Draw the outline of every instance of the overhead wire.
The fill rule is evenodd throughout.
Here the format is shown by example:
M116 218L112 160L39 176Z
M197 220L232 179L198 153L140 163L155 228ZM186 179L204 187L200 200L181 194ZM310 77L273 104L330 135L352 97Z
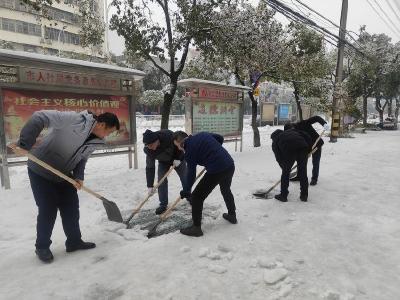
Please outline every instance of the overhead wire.
M319 25L309 18L295 11L290 7L289 7L280 1L276 0L264 0L267 4L277 11L294 21L302 23L309 26L318 31L328 35L332 38L345 44L352 48L360 54L365 55L362 51L352 44L346 40L341 38L337 35L331 32L322 26Z
M317 15L331 24L337 28L341 29L340 28L340 26L335 23L331 20L326 17L317 11L307 5L306 4L299 0L293 0L297 2L308 9L309 10L313 12ZM356 40L350 33L354 33L358 38L359 36L360 35L355 32L350 30L345 30L346 33L353 41L357 42L357 38Z
M378 16L386 25L394 34L395 32L395 35L399 36L399 35L396 30L391 27L391 26L381 15L372 4L370 1L371 0L367 0L367 2L374 11Z
M400 17L397 13L396 11L390 3L390 2L389 0L385 0L388 5L393 13L400 22ZM400 8L399 9L400 11Z
M400 2L397 0L393 0L399 11L400 11Z
M379 3L375 0L373 0L376 4L378 7L386 17L388 20L393 26L393 28L398 32L396 33L400 33L400 31L397 27L395 23L394 24L391 18L390 18L386 12Z

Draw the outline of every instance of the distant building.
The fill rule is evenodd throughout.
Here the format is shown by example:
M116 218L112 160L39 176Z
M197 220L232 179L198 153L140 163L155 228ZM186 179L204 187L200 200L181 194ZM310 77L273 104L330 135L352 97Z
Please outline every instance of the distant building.
M70 53L72 57L78 55L94 55L99 56L98 50L96 54L91 52L91 49L83 48L80 44L79 30L80 30L78 10L79 0L64 0L59 3L54 2L53 6L48 8L48 13L51 19L39 18L38 13L32 8L24 4L19 0L0 0L0 47L24 51L46 54L57 55L60 51ZM94 1L93 11L98 11L100 16L104 19L104 0ZM106 46L105 43L100 47L101 52L105 53Z

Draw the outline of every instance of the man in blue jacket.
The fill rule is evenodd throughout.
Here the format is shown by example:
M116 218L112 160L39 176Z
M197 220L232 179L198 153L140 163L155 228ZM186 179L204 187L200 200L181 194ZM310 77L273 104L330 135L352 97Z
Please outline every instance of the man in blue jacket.
M104 138L119 128L119 121L116 115L107 112L97 116L87 111L79 112L66 112L43 110L34 113L30 119L21 130L19 142L10 146L17 155L23 156L29 151L35 156L68 176L72 177L77 181L74 186L33 162L28 160L28 173L34 198L38 208L36 250L37 257L44 262L50 262L54 259L50 250L52 230L59 210L64 231L67 238L65 243L67 252L94 248L96 244L82 241L79 223L79 200L77 192L83 185L85 165L92 152L105 143ZM35 146L36 140L44 128L49 128L47 135Z
M233 224L237 224L236 213L236 209L233 195L230 188L235 168L233 159L229 154L222 146L224 139L221 135L204 132L189 136L183 131L176 131L173 136L175 145L185 153L185 160L187 164L187 175L184 188L180 193L182 198L191 198L192 208L192 215L193 225L179 231L185 235L198 237L203 235L201 228L203 202L216 186L219 185L221 193L224 199L228 212L223 214L223 218ZM207 171L191 194L191 189L194 183L196 175L196 165L204 166Z

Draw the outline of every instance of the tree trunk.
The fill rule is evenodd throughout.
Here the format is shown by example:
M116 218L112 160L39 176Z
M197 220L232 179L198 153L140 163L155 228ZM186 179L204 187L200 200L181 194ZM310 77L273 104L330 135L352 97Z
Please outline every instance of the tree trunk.
M388 101L388 116L391 117L393 116L392 112L393 114L392 99L391 99L389 100Z
M303 121L303 118L301 105L299 95L299 91L297 86L294 82L293 87L294 85L294 94L296 102L298 112L300 121Z
M364 95L363 96L363 127L366 128L367 126L368 109L368 100L367 102L368 96Z
M375 107L379 114L380 124L381 127L383 127L383 116L385 107L387 104L388 103L386 99L386 102L382 107L381 102L382 97L380 96L375 98L377 99L376 100Z
M171 84L170 82L171 87L169 91L164 96L164 100L162 108L161 128L162 129L168 129L169 123L170 109L171 111L172 101L173 99L177 89L177 78L171 78Z
M255 147L259 147L261 146L260 139L260 134L257 125L257 119L256 121L257 115L257 107L258 103L257 102L254 98L253 92L249 90L248 94L251 101L252 111L252 117L251 124L253 131L253 146ZM260 117L261 119L261 115L260 113Z
M395 121L396 119L395 127L397 130L398 124L398 120L399 122L398 116L399 118L400 101L400 97L397 99L395 99L396 104L395 111Z

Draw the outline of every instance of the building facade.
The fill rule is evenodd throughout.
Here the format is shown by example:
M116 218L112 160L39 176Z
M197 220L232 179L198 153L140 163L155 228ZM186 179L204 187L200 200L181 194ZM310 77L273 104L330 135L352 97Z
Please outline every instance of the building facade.
M54 55L61 55L76 58L87 56L104 56L98 53L105 53L105 42L100 48L96 49L83 48L80 44L80 39L79 35L80 27L78 11L79 0L62 0L58 3L54 2L53 6L47 8L49 18L40 18L38 13L31 7L24 4L19 0L0 0L0 47L23 51ZM93 10L97 11L101 18L104 20L104 0L93 1Z

